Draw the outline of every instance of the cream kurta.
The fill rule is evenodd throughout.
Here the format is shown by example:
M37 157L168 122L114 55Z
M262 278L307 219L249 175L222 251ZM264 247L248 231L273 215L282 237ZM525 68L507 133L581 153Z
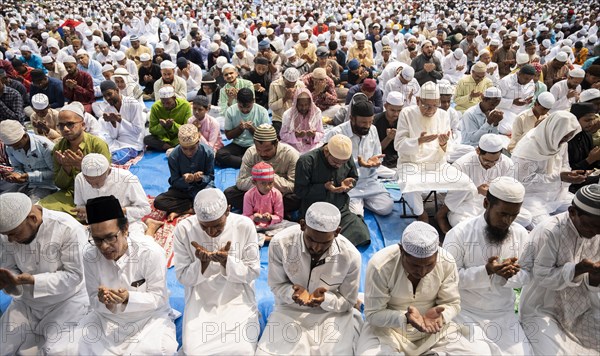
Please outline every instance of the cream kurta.
M521 139L540 122L546 118L546 115L542 115L538 120L531 109L528 109L518 115L515 119L513 123L511 139L508 148L511 153Z
M153 354L172 355L178 348L175 326L169 316L171 310L168 299L169 294L166 284L166 259L163 249L152 239L142 234L130 233L127 237L128 247L124 255L116 261L106 259L95 246L88 244L84 256L86 287L92 309L80 322L79 326L74 331L75 338L69 349L68 354L90 355L97 354L132 355ZM116 289L128 289L129 297L126 305L119 304L113 312L98 300L98 290L100 286Z
M498 82L497 87L501 90L502 96L500 104L495 108L504 112L504 118L499 122L498 129L501 134L510 135L511 133L513 122L518 114L528 109L528 105L517 106L513 104L514 99L519 99L524 100L528 98L533 98L535 90L535 85L533 81L523 85L519 84L518 81L517 73L509 74Z
M371 259L367 267L365 293L365 317L367 322L361 332L356 354L361 355L384 354L396 354L403 352L409 355L419 355L429 351L456 354L463 354L476 351L479 355L489 353L487 345L475 342L471 343L466 342L464 332L459 341L454 341L458 337L454 332L462 332L457 325L451 322L460 311L460 297L458 287L459 279L455 261L448 252L440 248L435 268L420 281L414 293L412 285L402 264L402 255L399 245L395 244L379 251ZM441 306L445 308L442 314L445 324L442 332L434 334L421 333L408 323L405 314L409 306L417 308L422 315L433 306ZM452 335L453 342L441 335Z
M86 313L89 303L84 286L84 273L82 249L88 242L82 225L69 215L65 213L42 209L42 221L35 238L30 244L9 243L5 235L0 235L0 266L15 274L28 273L34 276L35 285L18 286L18 295L12 294L13 300L0 319L0 335L2 339L0 355L15 355L17 351L36 346L44 349L45 353L63 352L55 343L68 337L68 332ZM12 325L11 332L5 329L5 325ZM62 335L57 335L57 327L61 329Z
M487 224L482 214L461 223L447 233L443 243L444 248L453 255L457 265L459 277L459 288L461 300L461 311L455 320L461 324L472 326L478 340L484 339L490 346L494 354L531 355L531 347L514 311L515 294L512 288L521 288L529 283L533 266L533 248L527 231L517 223L512 223L507 239L500 244L492 244L485 237ZM516 256L521 269L519 273L507 280L495 274L488 275L485 266L491 256L498 256L502 259Z
M484 196L478 193L477 188L483 184L489 184L496 178L503 176L514 177L514 165L511 159L503 154L500 159L494 167L486 169L482 166L477 152L473 151L465 155L453 163L453 166L468 177L473 184L470 190L466 191L449 191L444 201L446 206L449 208L448 219L452 227L463 221L481 214L484 212L483 204Z
M180 222L174 232L174 263L178 280L185 288L185 308L183 324L183 340L182 353L187 354L245 354L253 355L260 330L255 293L255 281L260 272L258 238L254 224L248 217L230 213L227 218L224 230L218 237L212 238L203 231L195 215ZM209 251L215 251L225 246L231 240L231 246L225 269L219 263L211 262L205 272L201 274L201 262L195 255L195 248L190 244L194 240Z
M600 288L589 285L589 277L587 273L574 278L575 264L586 258L597 262L600 249L600 235L590 239L581 237L569 217L569 213L565 212L549 218L531 232L531 238L538 250L534 263L532 282L521 294L520 318L524 328L528 335L535 353L539 355L583 355L598 354L600 349L600 339L597 334L600 329Z
M269 270L268 283L275 297L275 309L271 314L260 341L257 354L302 355L329 355L333 354L352 355L362 323L361 315L354 307L358 297L360 274L361 255L351 242L341 235L337 236L331 246L323 255L318 263L311 269L311 257L305 246L300 226L296 225L283 230L274 237L269 247ZM292 299L294 284L302 285L309 293L322 286L327 289L324 302L318 307L313 308L298 305Z

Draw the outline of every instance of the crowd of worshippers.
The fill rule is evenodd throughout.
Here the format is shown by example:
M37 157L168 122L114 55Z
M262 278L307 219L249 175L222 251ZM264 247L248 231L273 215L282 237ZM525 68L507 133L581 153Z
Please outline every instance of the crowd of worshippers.
M176 277L185 288L182 354L504 354L600 354L600 45L600 7L592 4L555 4L524 2L489 13L486 2L467 5L460 1L394 7L363 0L362 5L226 1L201 4L126 4L111 0L84 8L51 1L33 4L8 1L0 6L0 289L14 298L0 320L1 354L36 352L48 354L174 354L178 348L166 277L165 251L152 239L163 222L147 218L152 209L139 178L126 168L146 151L164 152L169 170L168 189L154 198L153 207L165 213L166 221L176 221L173 246ZM358 298L362 257L356 248L370 244L371 235L364 219L366 209L380 217L392 214L395 201L385 186L397 182L404 204L417 219L398 235L399 243L376 252L367 263L364 301ZM268 242L268 284L276 299L266 326L261 329L254 284L260 273L260 247ZM215 188L215 167L240 169L234 185L222 191ZM431 217L425 203L430 192L445 192L442 204Z

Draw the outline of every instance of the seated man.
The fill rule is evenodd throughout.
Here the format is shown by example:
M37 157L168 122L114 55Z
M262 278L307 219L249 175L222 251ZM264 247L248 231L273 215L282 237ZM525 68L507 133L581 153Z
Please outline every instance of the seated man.
M188 120L192 115L191 110L191 106L185 98L176 97L174 88L170 86L165 86L160 88L156 94L160 96L160 100L155 102L151 107L149 121L149 130L150 134L144 137L144 144L148 146L148 149L159 151L166 151L178 145L178 131L180 126L186 124Z
M462 325L468 325L475 332L471 336L478 340L482 340L488 343L493 353L499 355L532 355L531 345L518 321L518 317L515 311L515 295L514 288L521 288L529 283L533 264L533 252L527 231L515 221L520 212L526 188L512 177L501 176L491 182L483 203L485 210L483 214L469 219L451 229L445 237L443 247L454 256L458 270L461 309L455 321Z
M86 241L85 231L79 223L65 213L50 211L32 203L29 197L21 193L4 193L0 197L0 249L2 257L0 261L0 289L14 298L0 319L0 336L2 340L2 354L8 355L25 354L65 354L56 345L57 341L69 338L73 323L77 323L87 312L89 303L84 286L84 269L81 248Z
M469 108L478 104L482 99L484 91L493 85L492 81L488 78L486 78L486 64L482 62L477 62L471 67L471 71L469 75L466 75L459 79L455 91L455 99L456 105L455 109L463 113Z
M485 343L470 340L468 334L463 333L463 328L452 322L460 310L459 279L455 261L447 251L439 247L439 237L435 227L416 220L404 230L400 244L395 244L377 252L370 260L367 268L365 294L365 317L366 321L357 344L356 355L377 355L402 354L416 355L427 354L448 354L452 355L477 354L490 354L489 348Z
M0 122L0 139L6 146L6 152L13 171L3 171L0 167L0 173L5 181L12 184L6 191L18 191L28 195L34 204L41 199L57 190L54 184L54 178L52 154L54 144L45 137L27 133L24 128L18 121L12 120L5 120Z
M482 214L485 210L483 203L491 182L501 176L515 177L513 161L501 152L504 141L498 134L484 134L481 138L478 146L475 151L468 153L453 163L455 168L470 179L473 184L470 190L448 192L445 199L445 205L441 207L436 215L436 219L443 234L461 222ZM531 217L527 209L522 208L515 222L527 228L531 222Z
M235 105L237 102L237 95L240 89L245 88L250 89L254 94L254 87L251 81L238 77L238 71L232 64L225 64L222 69L223 77L227 83L220 89L219 94L218 105L221 110L221 115L225 116L228 108Z
M174 91L174 95L178 98L186 100L187 96L187 85L185 80L179 76L175 75L175 70L176 66L173 62L169 61L163 61L160 65L161 78L155 81L153 85L154 99L158 102L161 98L160 93L160 89L166 86L171 86Z
M244 194L253 187L252 179L252 169L254 165L262 161L270 164L273 168L275 176L274 181L274 186L283 196L283 202L285 213L291 213L299 208L300 202L298 198L294 193L295 170L299 155L295 149L288 145L278 141L275 128L268 124L262 124L255 129L254 136L254 144L247 149L242 159L242 164L236 181L236 185L228 188L224 192L228 200L229 204L238 209L243 209L243 204Z
M169 315L171 310L168 298L169 294L166 283L166 261L164 251L153 239L128 229L128 223L118 199L111 195L89 199L85 207L89 225L90 242L84 252L85 279L86 288L92 310L84 317L73 331L73 341L69 343L67 352L71 354L151 354L156 353L172 355L178 348L175 326ZM90 325L102 326L106 325L115 326L103 328L92 338L88 336Z
M34 70L31 72L32 84L30 92L30 96L32 97L39 93L44 94L47 96L49 103L49 107L53 109L60 109L64 104L65 98L63 92L63 88L62 81L55 78L49 77L40 70Z
M26 118L24 111L24 103L23 98L19 92L11 87L7 86L4 82L6 77L6 73L4 69L0 69L0 112L2 112L2 120L8 119L15 120L23 123Z
M378 182L378 170L384 157L382 153L377 130L373 123L374 108L372 103L368 101L362 101L353 104L351 108L350 121L345 122L329 131L324 140L325 142L335 135L339 134L349 137L352 143L352 158L356 167L358 167L358 180L353 189L348 192L350 199L349 207L351 212L360 216L364 216L364 207L379 215L389 215L392 211L394 203L390 195L383 185ZM389 170L392 176L393 171Z
M418 105L404 108L400 114L394 145L399 155L397 167L400 183L407 185L403 188L403 197L418 219L425 222L429 221L428 215L424 208L421 193L431 186L425 179L429 175L436 179L436 188L441 181L437 178L444 178L444 174L440 174L445 167L448 144L452 145L450 121L447 112L437 108L440 104L440 94L438 86L432 82L423 83L418 99ZM411 178L414 186L407 189Z
M555 101L554 96L549 92L544 92L539 95L531 108L520 113L515 119L513 123L511 139L507 149L511 152L513 151L520 139L547 117L549 110L553 108Z
M117 164L124 164L136 157L145 149L143 144L145 129L146 116L144 112L145 106L136 99L132 97L127 97L120 94L116 84L111 81L105 81L100 84L100 89L107 104L103 116L98 120L102 129L101 136L108 144L112 159L112 163Z
M317 349L320 354L329 354L352 355L362 323L360 312L353 307L357 303L360 275L361 255L347 238L339 234L341 217L339 210L332 204L324 202L316 202L308 208L305 219L300 219L300 224L286 229L274 236L269 247L269 264L268 283L275 297L274 311L270 314L267 325L258 346L257 355L289 354L302 355L314 354ZM286 337L287 329L294 325L294 338ZM314 335L329 335L326 337L314 337Z
M85 206L89 199L96 198L102 196L114 196L119 200L124 213L128 220L129 227L129 231L139 231L143 234L145 228L140 220L145 216L150 213L151 209L145 192L138 178L128 170L112 167L109 162L103 155L95 153L90 153L83 158L81 165L81 172L75 177L74 194L75 211L79 220L84 223L87 221Z
M185 310L183 320L183 345L181 351L185 354L221 354L254 355L260 329L255 294L255 282L260 272L260 264L257 232L251 219L244 216L230 213L226 198L220 190L211 188L199 192L194 201L194 210L196 215L181 221L174 230L174 261L177 278L185 288Z
M490 87L484 91L482 100L476 105L471 107L465 111L462 117L462 132L461 130L462 144L466 145L477 146L482 135L489 133L494 134L499 134L498 127L499 123L503 120L503 112L495 109L500 104L502 92L495 87Z
M369 100L373 105L375 114L381 113L383 110L383 91L377 87L377 82L373 79L367 78L360 84L355 85L350 88L347 94L345 101L346 105L348 105L353 97L355 93L361 92L366 95Z
M295 193L301 201L300 208L300 218L304 217L309 207L317 201L323 201L333 204L341 211L341 233L356 246L370 244L370 234L363 218L351 212L349 207L350 199L348 192L353 188L358 178L358 172L352 157L352 142L350 138L341 134L332 136L325 145L317 149L308 152L300 156L296 165L296 172L294 188Z
M552 217L540 224L531 234L532 241L537 248L531 283L522 292L520 306L520 320L536 355L550 355L596 354L600 348L600 339L598 335L600 324L598 313L600 302L599 288L600 284L599 254L600 248L600 185L594 184L580 188L567 211Z
M110 160L110 153L107 144L100 138L85 132L85 123L83 119L85 113L82 105L78 103L72 103L62 108L59 113L59 120L58 127L63 137L54 147L53 151L54 183L60 190L40 200L39 204L47 209L66 212L73 215L76 213L71 210L75 207L73 196L75 178L81 171L81 163L84 156L90 153L100 153Z
M63 92L65 101L69 103L75 101L80 102L84 107L86 112L91 113L92 111L92 104L95 100L94 86L92 77L89 74L82 71L77 68L77 62L75 58L71 56L66 56L63 61L67 74L62 80L63 82Z
M179 137L179 145L168 155L168 162L170 173L169 182L170 186L168 191L160 194L155 198L154 203L155 208L167 212L167 221L171 221L177 217L184 214L193 214L193 201L198 192L205 188L213 186L214 174L214 154L212 149L205 144L199 142L199 136L197 128L191 124L185 124L179 128L178 139Z
M31 102L33 110L33 114L30 118L33 129L36 134L45 137L54 142L59 141L62 137L57 127L59 110L50 108L48 98L45 94L39 93L31 97Z
M535 90L535 84L533 80L536 73L535 69L531 64L526 64L515 73L507 75L498 82L497 87L501 91L502 95L501 101L498 105L498 109L503 111L504 117L502 121L498 126L499 133L510 136L513 124L516 117L521 112L526 110L533 101Z
M224 128L226 137L233 141L228 145L223 147L216 152L216 164L224 168L240 168L242 162L242 158L246 151L253 143L253 136L254 132L259 125L270 122L267 110L263 107L255 104L253 90L246 88L240 88L236 96L237 100L235 105L229 106L225 112L225 124Z
M391 168L396 168L398 158L398 154L393 145L399 116L404 104L404 96L399 92L392 91L388 94L384 108L385 109L382 113L375 115L373 124L377 130L382 152L384 155L382 164L386 167Z
M313 72L305 75L302 80L305 86L311 93L314 103L321 110L323 117L333 117L340 107L338 103L338 99L335 85L332 79L327 76L325 68L315 68Z

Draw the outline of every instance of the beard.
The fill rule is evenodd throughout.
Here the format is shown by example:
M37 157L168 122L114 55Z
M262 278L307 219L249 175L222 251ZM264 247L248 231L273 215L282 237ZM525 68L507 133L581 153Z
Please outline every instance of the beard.
M365 136L369 134L370 128L371 127L367 128L359 127L352 126L352 130L355 131L353 132L360 136Z
M494 227L488 224L486 224L485 232L487 241L494 245L501 245L509 236L510 229L506 229L505 230Z

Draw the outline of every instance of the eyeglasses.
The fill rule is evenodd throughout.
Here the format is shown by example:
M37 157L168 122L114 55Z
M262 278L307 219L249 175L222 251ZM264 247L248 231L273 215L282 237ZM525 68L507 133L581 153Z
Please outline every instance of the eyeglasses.
M426 110L430 110L439 108L440 106L439 104L435 105L425 104L421 103L420 106Z
M119 232L114 233L109 236L102 239L93 237L90 232L90 234L88 240L89 243L97 247L101 247L103 243L105 243L109 245L112 244L117 241L118 237L121 232L122 231L117 231Z
M58 123L57 126L60 129L58 130L63 130L65 127L69 129L73 129L75 126L76 125L81 123L84 121L79 121L77 122L72 122L62 123Z

